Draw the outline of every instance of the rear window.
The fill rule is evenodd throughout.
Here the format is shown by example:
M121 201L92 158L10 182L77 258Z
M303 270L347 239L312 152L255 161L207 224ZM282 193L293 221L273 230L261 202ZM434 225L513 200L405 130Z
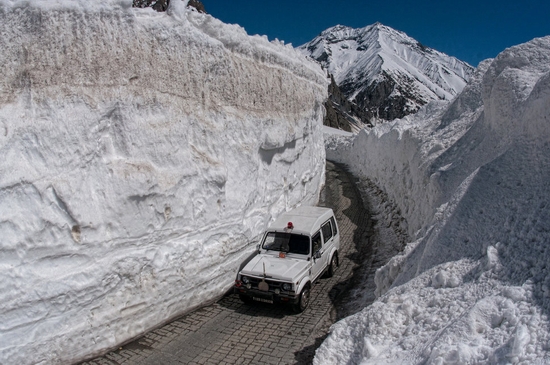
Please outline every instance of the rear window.
M334 216L333 218L332 216L330 220L332 224L332 226L334 230L333 234L336 235L338 233L338 229L336 224Z
M332 230L331 223L332 222L328 221L322 226L322 230L324 241L326 242L331 239L333 235Z
M262 248L268 250L307 255L309 254L310 241L308 236L288 233L280 232L268 232L265 237Z

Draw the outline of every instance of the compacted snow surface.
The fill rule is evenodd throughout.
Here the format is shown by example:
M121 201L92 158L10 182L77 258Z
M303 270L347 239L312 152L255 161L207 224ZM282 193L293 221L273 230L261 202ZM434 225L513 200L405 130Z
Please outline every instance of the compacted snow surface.
M278 214L300 204L316 204L324 180L325 156L322 132L323 108L328 83L319 66L307 60L292 47L257 36L251 37L238 25L226 25L208 15L185 9L185 1L172 1L167 13L131 8L132 0L28 0L0 0L0 153L0 343L0 364L67 364L102 352L197 306L221 296L232 284L240 262L254 250L256 237Z
M496 59L483 62L461 94L451 103L435 102L428 105L416 115L360 133L353 137L335 136L327 140L327 158L347 164L356 175L368 177L386 191L408 223L409 233L414 239L401 254L377 271L376 278L378 300L364 310L333 325L330 335L317 351L314 364L550 364L549 321L550 295L550 36L505 50Z

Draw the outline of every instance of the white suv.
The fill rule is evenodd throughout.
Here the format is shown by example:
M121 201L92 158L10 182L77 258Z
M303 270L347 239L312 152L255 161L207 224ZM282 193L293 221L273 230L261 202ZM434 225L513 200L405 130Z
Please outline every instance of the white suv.
M249 261L238 274L235 284L235 291L245 303L255 301L271 303L278 302L292 304L296 312L302 312L309 304L311 284L326 272L331 276L338 265L338 252L340 244L339 230L332 210L328 208L316 207L300 207L281 215L267 230L258 247L258 254Z

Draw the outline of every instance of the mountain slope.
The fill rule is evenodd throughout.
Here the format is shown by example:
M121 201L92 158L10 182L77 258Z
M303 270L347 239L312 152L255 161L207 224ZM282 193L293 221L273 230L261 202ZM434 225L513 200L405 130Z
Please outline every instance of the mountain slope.
M462 90L473 71L471 66L455 58L424 46L404 33L378 23L359 29L339 25L326 30L313 40L299 47L302 52L316 60L333 76L336 83L348 100L364 111L363 122L367 123L379 120L392 120L415 112L422 106L432 100L450 100Z

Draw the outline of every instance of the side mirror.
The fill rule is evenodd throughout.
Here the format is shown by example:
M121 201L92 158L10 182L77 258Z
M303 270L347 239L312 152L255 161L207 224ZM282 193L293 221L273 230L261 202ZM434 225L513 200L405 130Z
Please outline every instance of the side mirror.
M256 247L256 251L259 253L261 253L260 246L260 244L257 244Z
M316 259L320 259L322 255L321 251L317 251L314 255L315 260Z

